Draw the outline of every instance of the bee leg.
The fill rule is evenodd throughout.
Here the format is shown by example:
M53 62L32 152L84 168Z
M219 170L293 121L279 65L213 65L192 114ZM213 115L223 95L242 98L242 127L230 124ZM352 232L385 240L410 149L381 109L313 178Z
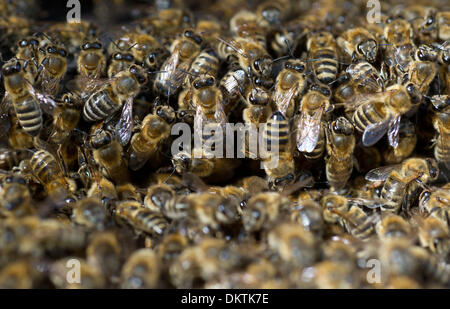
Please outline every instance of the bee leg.
M41 73L46 64L48 63L49 59L50 58L45 58L42 62L40 66L38 68L37 74L35 80L36 81L38 80Z

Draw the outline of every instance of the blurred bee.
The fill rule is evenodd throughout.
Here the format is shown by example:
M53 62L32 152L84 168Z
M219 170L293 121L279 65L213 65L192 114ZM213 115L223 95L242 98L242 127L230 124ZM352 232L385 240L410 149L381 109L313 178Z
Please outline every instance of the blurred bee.
M73 210L72 217L72 221L76 224L84 227L90 230L102 230L106 227L107 223L107 216L106 209L98 198L83 198L77 202Z
M322 261L314 266L315 273L314 282L316 287L322 289L343 289L360 288L360 281L357 275L354 270L354 268L342 262L326 261Z
M115 76L119 73L123 71L128 71L131 66L135 63L135 59L133 55L130 50L134 47L132 46L134 45L128 46L126 42L122 41L117 44L116 42L112 41L109 50L110 50L109 54L111 55L109 64L107 70L107 75L110 79Z
M87 42L81 46L81 50L78 56L77 61L77 69L79 74L90 78L97 79L101 77L104 73L106 66L106 60L102 43L97 41Z
M381 207L382 211L398 212L402 206L406 209L407 205L404 205L408 200L412 198L412 192L418 187L411 184L416 181L425 184L429 183L437 179L439 174L439 170L437 163L434 159L410 158L399 165L393 165L384 167L380 167L372 170L367 173L365 178L370 181L383 181L380 197L386 201Z
M282 23L285 19L291 12L292 6L291 2L287 0L277 0L275 1L265 1L258 5L256 12L258 25L262 27L267 30L276 29L281 26Z
M280 190L295 181L295 164L291 147L289 121L279 112L275 112L266 123L263 133L263 139L266 146L266 151L263 166L268 178L269 189L273 189Z
M410 241L413 235L412 232L412 228L409 222L408 222L400 216L393 214L388 214L383 216L382 220L377 223L376 228L377 233L380 239L386 240L393 239L405 239L405 241Z
M442 41L446 41L450 40L450 15L449 11L445 11L443 12L439 12L436 14L436 18L438 27L438 38Z
M171 264L188 246L188 241L186 237L179 233L172 233L165 236L161 243L158 247L157 252L159 259L167 265L171 265Z
M166 217L173 220L177 220L185 218L189 215L192 210L194 202L190 195L182 196L176 196L176 192L168 185L164 183L157 184L151 185L148 189L144 199L144 206L148 209L155 212L162 213Z
M384 29L384 36L387 42L391 44L395 47L397 47L409 44L413 44L413 30L410 23L404 19L398 18L393 19L389 19Z
M13 170L14 167L18 167L21 161L27 159L31 156L32 152L30 152L27 150L17 150L4 148L0 148L0 169L8 171Z
M155 288L159 282L160 274L160 269L158 257L156 253L149 249L141 249L136 251L131 255L129 256L122 269L121 276L121 288L130 289L144 289Z
M374 63L376 59L378 50L378 44L375 36L365 29L360 27L356 27L358 28L353 28L346 31L337 39L337 43L340 48L351 58L353 63L357 60L365 60L371 63Z
M19 260L17 261L13 261L7 264L0 272L0 288L5 289L30 289L34 287L39 281L39 275L38 270L33 267L36 267L35 263L25 260Z
M443 222L439 219L431 216L424 219L419 220L419 229L418 234L420 243L422 247L427 248L432 252L445 259L448 257L450 248L450 238L448 225Z
M434 115L433 113L432 120L433 126L436 131L436 134L434 148L434 157L439 163L443 163L446 167L450 167L450 148L449 144L450 134L450 99L448 95L443 95L439 96L433 96L431 99L432 106L434 110Z
M243 210L243 215L242 219L245 230L249 232L257 232L267 228L277 220L282 212L289 208L291 202L284 196L278 193L272 192L261 192L251 197L248 201L246 206Z
M77 125L80 118L80 109L82 105L81 99L76 95L72 93L67 93L62 96L61 103L59 102L53 116L53 129L50 135L49 140L53 143L58 144L64 142L70 135Z
M351 101L352 97L359 94L370 94L383 91L384 87L382 79L377 69L368 62L364 61L359 61L348 66L345 72L335 81L339 85L334 92L334 99L338 102L346 102Z
M69 258L65 258L52 263L50 267L50 271L49 276L50 280L56 288L75 289L87 289L104 288L105 284L105 280L101 272L100 268L88 263L83 259L76 258L80 264L80 275L80 283L67 281L68 275L68 265L74 265L69 263L71 259Z
M152 211L142 206L140 202L131 200L118 203L115 210L115 215L118 220L126 223L135 229L138 234L142 233L146 233L155 236L162 235L166 229L168 224L165 218L161 214Z
M198 247L189 247L184 250L181 253L172 263L169 268L170 281L175 287L180 288L190 288L195 287L196 279L200 279L200 268L198 256Z
M256 14L248 10L240 10L230 19L229 24L229 28L232 35L237 38L249 39L253 40L258 43L264 48L266 48L266 42L265 31L262 26L258 25L258 18Z
M13 58L5 64L2 68L3 81L6 92L2 102L2 110L3 116L7 115L9 106L8 104L11 100L20 125L29 135L34 136L38 135L43 125L42 109L43 109L51 114L56 106L56 102L48 96L37 92L32 85L30 81L26 79L27 75L25 70L29 62L25 62L22 66L19 60Z
M282 260L298 267L305 267L313 265L318 255L313 235L309 232L305 231L302 227L294 223L282 223L269 232L267 239L269 248L278 254Z
M329 84L335 80L337 76L339 67L338 47L336 42L331 33L327 32L318 32L309 36L307 43L308 57L309 61L312 61L312 68L315 75L319 81L325 84Z
M154 85L155 91L164 96L168 97L172 94L176 94L184 79L184 75L186 71L189 71L192 63L200 52L203 41L202 38L191 30L185 30L182 37L180 37L173 42L170 49L171 53L170 57L165 61L161 67L161 71L157 73L155 83Z
M306 63L301 60L289 60L285 62L283 70L276 76L275 89L273 93L272 99L278 110L287 118L292 118L296 110L296 102L300 96L304 91L306 87L306 81L305 77Z
M86 257L88 264L93 265L97 268L100 269L103 275L107 280L111 281L119 274L122 264L122 256L123 250L116 235L112 232L101 232L93 235L86 249Z
M323 220L322 210L319 203L315 201L311 200L303 200L298 202L299 203L290 214L290 217L292 221L300 224L305 230L310 232L314 235L316 239L321 239L323 235L325 227L324 218Z
M131 140L129 152L130 152L129 166L131 170L139 170L155 153L161 146L161 145L170 135L170 129L172 124L175 120L175 113L171 107L167 106L158 106L153 114L150 114L145 117L142 123L139 131L134 134Z
M26 179L18 174L14 174L7 176L1 181L0 194L0 213L4 216L12 216L20 217L35 214L35 210L32 205L32 200L30 191L27 185Z
M38 61L39 66L38 68L36 80L42 89L44 93L51 95L55 95L59 92L60 82L64 77L67 71L68 59L68 52L64 47L50 42L39 48Z
M230 57L233 59L238 59L234 62L237 62L241 68L247 72L249 76L261 77L266 79L269 78L272 72L272 60L266 49L258 42L252 39L237 37L229 42L219 38L218 54L221 59L226 59Z
M214 16L207 15L207 17L198 19L196 25L195 32L201 34L204 40L211 48L216 49L217 45L217 39L222 32L224 27L222 23Z
M300 103L300 116L296 125L296 142L298 151L310 153L315 152L316 147L319 148L323 148L324 141L323 138L319 141L321 134L323 116L330 108L330 101L331 91L329 87L324 85L313 84L308 92L303 97Z
M250 82L245 70L236 65L232 66L220 80L219 87L222 92L224 100L225 107L226 113L230 108L227 107L233 107L241 100L244 89L248 89Z
M326 147L328 155L326 159L326 173L327 179L331 187L335 189L341 189L345 187L353 171L354 159L353 154L355 146L354 126L344 117L340 117L331 123L330 123L326 131L327 142Z
M387 132L389 143L392 147L397 148L399 140L399 129L401 116L411 110L413 106L419 102L421 97L417 89L411 82L405 86L397 84L389 87L383 92L373 94L357 95L346 105L346 112L353 111L352 121L356 129L363 133L362 140L364 146L369 147L373 145L381 139Z
M450 194L448 194L448 190L450 187L450 185L446 184L442 188L438 188L431 190L426 188L421 194L419 200L419 207L421 211L426 213L430 216L441 220L445 224L450 225Z
M382 153L385 162L389 164L397 164L401 162L410 156L414 150L417 142L417 138L416 131L414 124L410 121L405 119L401 121L399 128L399 142L397 148L389 147Z

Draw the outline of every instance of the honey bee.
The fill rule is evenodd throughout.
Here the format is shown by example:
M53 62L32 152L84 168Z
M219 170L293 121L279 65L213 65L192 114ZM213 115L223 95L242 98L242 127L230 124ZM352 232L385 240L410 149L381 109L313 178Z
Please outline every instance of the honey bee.
M103 45L97 41L87 42L82 45L80 53L77 59L77 69L79 74L92 78L97 79L101 77L104 73L106 66L106 58L104 54Z
M324 143L323 140L319 144L320 133L322 126L323 115L330 109L330 104L329 100L331 95L331 91L329 87L324 85L313 84L308 92L303 97L300 103L300 110L301 114L296 125L296 139L298 151L310 153L314 151L317 146Z
M135 63L135 59L133 55L130 50L134 47L132 46L127 46L125 42L120 43L111 42L110 52L111 56L111 59L107 69L107 75L110 79L123 71L128 71L131 66Z
M72 218L74 223L78 225L83 226L88 229L102 230L106 227L107 223L107 215L106 210L99 199L95 198L84 198L77 202L73 210Z
M437 163L434 159L410 158L399 165L395 165L377 168L370 171L366 175L366 179L370 181L384 181L380 196L387 202L380 207L383 211L398 212L402 206L407 207L404 204L409 196L416 187L411 185L415 181L426 184L437 179L439 174L439 170Z
M397 47L409 44L413 44L413 30L411 24L407 21L403 19L399 18L389 19L384 29L384 36L387 42L391 44L395 47Z
M213 76L217 76L217 74L220 68L220 61L217 56L213 49L209 48L200 52L192 63L189 72L194 76L199 76L205 74Z
M278 0L276 1L265 1L258 5L256 12L258 25L268 30L276 28L280 26L287 16L291 12L292 6L290 1L282 0Z
M406 220L399 216L394 214L386 214L382 219L382 220L377 223L376 228L377 233L381 239L404 239L407 241L412 238L412 229L410 224Z
M0 274L0 287L3 289L30 289L34 287L39 281L39 275L37 269L34 269L36 263L31 262L26 260L21 260L17 261L11 262L1 269Z
M118 275L120 271L122 264L122 249L120 245L119 241L116 235L112 232L101 232L95 234L90 241L86 249L86 257L88 264L93 265L100 269L104 277L109 280L113 280L113 277Z
M60 82L64 77L67 71L68 59L68 53L66 49L60 45L54 44L50 42L39 48L38 61L39 66L36 79L45 94L55 95L59 92Z
M59 102L54 114L53 125L53 130L49 138L53 143L61 143L65 141L70 135L77 125L80 118L80 109L82 105L80 98L76 94L71 93L64 94L60 104Z
M138 234L142 232L147 233L154 236L162 235L166 229L168 224L165 218L160 214L156 212L150 211L149 209L142 207L141 203L136 201L131 200L129 201L120 202L116 207L115 212L115 216L120 220L118 221L123 221L131 226L135 229Z
M186 71L189 71L192 63L200 52L203 41L202 38L191 30L185 30L183 36L175 40L170 47L171 55L163 64L159 73L157 73L154 87L156 92L169 98L171 94L176 94L184 79L184 75Z
M179 233L172 233L165 236L161 243L158 247L157 253L160 260L166 262L169 266L188 246L188 241L186 237Z
M5 177L2 181L0 192L0 213L4 216L9 216L13 215L19 217L30 215L34 215L35 211L31 204L32 200L30 191L27 186L26 179L17 174L13 174Z
M374 63L376 59L378 50L378 44L375 36L365 29L360 27L356 27L358 28L353 28L346 31L337 39L337 44L352 60L354 62L357 60L365 60L371 63Z
M19 60L13 58L2 67L2 72L4 84L6 92L2 102L2 113L5 114L9 106L8 104L11 99L19 124L29 135L34 136L38 135L43 125L42 112L41 108L51 114L56 106L56 102L49 96L40 93L35 90L30 81L26 79L27 75L25 69L29 63L26 62L22 65Z
M438 38L443 41L447 41L450 40L450 13L447 11L443 12L439 12L436 14L436 18L438 27Z
M217 47L217 39L222 32L224 27L222 23L214 16L207 15L207 17L201 18L197 21L195 31L200 34L201 34L204 40L208 45L214 49Z
M328 155L326 159L326 175L331 187L335 189L341 189L345 187L352 173L354 162L353 153L355 145L355 139L353 126L345 117L340 117L329 124L327 131L326 129L327 142L326 146Z
M338 73L339 65L338 49L337 44L331 33L327 32L317 32L309 37L307 43L308 57L312 63L312 68L315 75L319 81L325 84L328 84L332 82L336 79Z
M155 288L159 282L160 274L159 261L156 253L150 249L141 249L134 252L127 260L122 268L121 277L121 282L120 284L122 288L131 289L142 289Z
M396 164L400 163L411 155L415 148L417 142L417 138L415 126L411 121L407 120L402 120L399 127L399 142L397 148L389 147L382 153L385 162L389 164Z
M80 264L80 282L68 282L67 277L68 265L73 265L69 263L71 259L69 258L63 258L65 259L58 260L50 265L49 277L54 286L58 288L75 289L88 289L103 288L105 284L105 280L101 272L100 268L88 263L83 259L77 259Z
M16 54L16 58L24 60L29 62L33 64L26 67L25 71L27 72L27 80L34 81L37 75L39 50L40 40L36 37L29 37L27 38L21 39L18 43Z
M282 223L269 232L267 239L269 248L278 254L282 260L298 267L304 267L311 266L316 261L317 255L317 250L313 235L309 232L305 231L302 227L297 224L291 223Z
M352 122L357 130L363 133L362 140L364 146L369 147L373 145L381 139L387 132L389 143L392 147L397 148L399 139L399 129L401 116L408 112L420 99L417 88L411 83L405 85L394 85L387 88L385 92L376 93L371 95L368 94L364 95L354 96L351 102L358 102L356 109L354 104L347 105L347 112L353 110Z
M443 221L437 218L431 216L419 221L419 229L418 234L420 243L422 247L427 248L432 252L437 254L445 259L448 255L450 247L450 237L448 227Z
M165 106L158 106L153 114L150 114L145 117L141 125L140 130L134 134L131 140L129 152L130 152L129 166L131 170L138 170L146 163L148 159L152 157L162 144L170 135L171 124L175 121L175 113L171 107Z
M442 187L433 190L427 189L422 192L419 199L419 207L423 212L427 213L431 216L441 220L445 224L449 225L450 221L450 216L449 212L450 208L449 206L450 196L447 191L450 186L447 184Z
M271 104L271 95L269 91L262 87L256 85L252 86L249 86L246 91L245 109L242 112L242 117L245 123L254 125L257 128L259 124L267 122L272 113Z
M272 99L277 108L285 117L290 118L293 116L296 110L296 102L301 94L303 93L306 87L306 81L305 77L306 63L301 60L289 60L285 62L283 70L278 75L275 84L275 90L273 93Z
M21 150L25 151L33 148L33 136L27 133L27 131L23 128L21 126L16 115L11 115L10 119L7 119L7 115L6 113L4 121L8 123L11 122L10 126L9 131L8 143L11 148L19 151ZM6 130L2 132L6 132L9 130L5 128Z
M266 43L265 32L262 26L258 25L258 18L256 14L248 10L240 10L230 19L229 23L229 27L231 34L235 37L247 39L251 39L257 42L264 48L266 48Z
M200 279L200 268L198 256L198 249L195 247L189 247L184 250L181 253L172 263L169 268L170 281L175 287L180 288L191 288L196 286L195 283L196 279Z
M325 224L323 219L322 210L319 203L315 201L311 200L302 200L295 208L290 215L291 220L300 224L305 230L310 232L314 235L316 239L321 239L324 232Z
M446 167L450 166L450 148L448 145L448 140L450 136L449 124L450 122L450 100L447 94L442 96L433 96L431 99L433 107L435 111L432 120L434 129L436 130L436 135L434 149L434 154L435 158L439 163L443 163Z
M251 197L248 201L246 206L243 210L243 215L242 219L245 230L249 232L258 232L268 227L269 225L274 223L279 217L281 212L287 209L291 203L286 197L278 193L272 192L261 192Z
M268 180L269 188L272 189L280 190L295 181L295 164L291 148L289 122L280 112L275 112L270 118L266 124L263 133L263 137L267 150L263 164Z
M326 289L345 289L356 288L360 287L360 282L358 277L354 270L354 268L342 262L324 261L314 266L315 274L314 282L317 288Z

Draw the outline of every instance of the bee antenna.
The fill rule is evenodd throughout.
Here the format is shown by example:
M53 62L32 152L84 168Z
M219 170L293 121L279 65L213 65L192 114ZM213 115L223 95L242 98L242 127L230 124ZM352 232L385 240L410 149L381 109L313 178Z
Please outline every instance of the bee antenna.
M163 184L166 184L168 180L172 177L176 170L175 168L171 167L172 169L172 171L166 179L164 180Z
M137 45L139 44L137 42L135 43L128 48L127 51L129 51Z
M199 77L199 75L195 74L180 68L177 68L177 70L184 73L195 77Z

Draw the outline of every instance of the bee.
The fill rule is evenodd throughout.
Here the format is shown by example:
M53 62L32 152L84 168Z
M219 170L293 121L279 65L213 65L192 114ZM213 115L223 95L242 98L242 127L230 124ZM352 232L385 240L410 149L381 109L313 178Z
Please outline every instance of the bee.
M168 97L172 94L176 94L183 82L185 72L189 70L193 62L201 51L201 46L203 42L202 37L190 30L185 30L183 36L175 40L170 47L171 54L161 66L161 71L157 73L154 85L155 91L164 96Z
M296 110L296 102L301 94L303 93L306 87L306 80L305 76L306 64L303 60L289 60L285 62L283 70L277 76L275 84L275 89L273 93L272 99L278 110L287 118L292 118Z
M101 77L104 73L106 66L106 60L102 43L97 41L90 42L86 42L81 46L81 50L78 56L77 61L77 70L79 74L87 77L97 79Z
M5 115L4 121L8 123L11 122L10 129L9 127L8 143L11 149L20 150L26 151L33 147L33 136L27 133L27 131L23 128L21 126L16 115L12 114L9 121L7 113ZM5 127L6 131L2 132L6 132L8 131Z
M25 71L27 72L27 80L34 81L37 75L38 63L40 40L36 37L30 37L21 39L18 43L16 54L16 59L21 59L27 61L35 65L30 65L26 67Z
M326 145L328 156L326 159L326 173L327 179L331 187L335 189L340 189L345 187L353 171L354 159L353 154L355 146L354 126L344 117L340 117L331 123L330 123L326 132L327 141Z
M396 164L400 163L411 155L415 148L417 142L417 138L415 126L411 121L407 120L402 120L399 127L399 142L397 148L389 147L382 153L385 162L389 164Z
M2 71L4 86L7 93L2 102L2 113L8 113L6 112L8 106L9 98L12 102L19 124L29 135L34 136L38 135L43 125L43 117L41 108L47 111L51 114L56 106L56 102L51 97L37 92L32 85L30 81L26 79L27 75L25 70L28 65L27 61L22 65L19 60L13 58L2 67Z
M377 223L376 227L376 231L380 238L381 239L404 239L407 241L411 239L413 234L412 233L412 228L409 222L408 222L400 216L393 214L386 214L382 219L382 220Z
M160 275L160 269L158 257L156 253L150 249L141 249L134 252L126 261L122 269L121 276L121 282L120 284L122 288L131 289L143 289L154 288L158 286Z
M345 289L356 288L360 287L360 282L358 277L354 270L354 268L342 262L323 261L314 266L315 274L314 282L317 288L326 289Z
M259 25L265 29L275 29L279 27L291 11L292 7L290 1L282 0L278 0L276 1L265 1L258 5L256 12L258 25Z
M199 76L205 74L212 76L216 76L220 68L220 61L214 50L209 48L200 52L192 63L189 72L194 76Z
M437 161L447 166L450 166L450 149L448 141L450 134L449 126L450 120L450 100L448 95L443 95L441 96L433 96L431 99L432 105L434 112L432 119L433 126L437 133L435 138L434 151L434 156Z
M272 100L271 97L271 93L263 87L259 86L255 85L248 87L245 94L245 107L242 113L242 117L245 123L252 124L257 127L259 124L267 122L272 113L271 104Z
M319 141L321 135L323 114L330 110L330 101L331 91L329 87L324 85L313 84L308 92L303 97L300 103L300 110L301 114L297 122L296 129L296 142L298 151L310 153L315 152L316 147L321 149L324 145L323 139Z
M288 208L291 203L286 197L278 193L272 192L261 192L251 197L248 201L246 206L243 210L243 215L242 219L245 230L249 232L257 232L266 228L277 220L282 212Z
M70 135L77 125L79 121L80 117L80 109L82 105L81 99L76 95L72 93L67 93L62 96L61 103L58 102L58 104L53 116L53 130L49 138L53 143L61 143L65 141Z
M357 60L365 60L371 63L374 63L376 59L378 50L378 43L374 35L367 30L358 26L357 28L353 28L346 31L337 39L337 43L340 48L351 58L353 63Z
M221 59L226 59L230 57L250 76L260 77L265 79L269 78L272 72L272 60L266 49L257 41L251 38L236 37L229 42L219 38L220 42L218 48L218 54Z
M347 67L345 73L338 77L336 81L339 85L334 92L334 97L335 101L344 103L352 100L352 97L359 94L369 94L383 91L384 87L383 81L377 69L367 61L362 60L355 63L353 63Z
M279 112L275 112L266 123L263 133L263 139L267 149L263 165L268 178L269 188L280 190L295 181L295 164L292 152L290 140L290 130L288 120Z
M373 181L383 181L383 185L380 196L387 202L381 206L382 211L398 212L402 205L407 202L407 200L417 186L412 186L412 182L417 181L424 184L431 182L437 179L439 174L439 170L437 163L434 159L410 158L398 165L395 165L377 168L370 171L366 174L366 180Z
M338 49L337 44L331 33L327 32L317 32L309 37L307 41L308 58L312 60L312 68L315 75L319 81L325 84L328 84L334 81L337 77L339 66Z
M175 120L175 112L170 106L158 106L153 114L148 114L143 120L139 131L134 134L131 140L129 152L130 152L129 166L131 170L139 170L155 153L167 139L170 135L170 129L172 124Z
M80 277L80 281L78 284L75 279L75 281L70 280L70 281L67 280L68 276L68 265L75 265L70 263L72 258L64 258L53 262L50 266L49 273L49 277L54 286L58 288L75 289L79 288L82 289L87 289L104 288L105 284L105 280L101 272L100 268L88 263L83 259L76 258L77 260L80 264L79 263Z
M418 234L420 243L422 247L427 248L432 252L444 258L447 258L450 248L450 237L448 227L443 221L437 218L431 216L426 218L419 221L419 229Z
M260 44L264 48L266 48L266 44L265 31L258 23L258 18L256 14L250 11L243 9L245 10L240 10L230 19L229 23L229 27L231 34L235 37L247 39L251 39Z
M404 78L418 86L420 93L425 94L428 92L429 86L437 74L438 72L438 68L435 62L415 60L410 62L408 68L407 74Z
M3 170L9 171L13 169L14 167L18 167L21 161L29 159L32 153L26 150L14 150L14 146L13 149L1 148L0 151L0 169Z
M73 210L72 217L74 223L81 226L91 230L102 230L106 227L107 223L107 217L106 208L102 204L100 200L96 198L83 198L77 202Z
M312 266L316 260L318 254L313 234L306 231L300 226L294 223L282 223L269 232L267 239L269 248L278 254L282 260L298 267L303 267Z
M207 17L198 19L196 24L195 31L200 34L201 34L204 40L208 45L214 49L217 47L217 39L222 32L224 27L222 23L214 16L208 16Z
M34 287L39 281L38 279L39 277L37 269L34 269L36 263L31 262L26 260L19 260L8 263L0 272L0 287L3 289L30 289Z
M93 158L104 170L104 174L111 179L117 184L119 184L128 182L128 175L126 163L123 157L123 148L119 142L114 132L107 128L99 128L92 133L87 142L87 146L92 150Z
M36 79L42 89L44 93L51 95L56 95L59 90L60 82L64 77L67 71L68 61L68 53L66 49L60 45L54 44L50 42L39 48L38 61L39 66Z
M405 85L394 85L387 88L385 92L376 93L371 95L368 94L364 95L354 96L351 102L358 102L356 109L354 104L350 103L346 108L347 112L354 110L352 117L352 121L355 127L358 131L363 133L362 138L362 142L364 146L369 147L373 145L381 139L387 132L389 143L394 148L398 147L399 133L399 129L401 116L411 110L413 106L419 102L420 96L416 87L411 83Z
M383 34L387 42L391 44L395 47L404 46L404 45L413 44L413 30L411 24L407 21L403 19L399 18L389 19L383 30Z
M177 198L176 193L170 186L164 183L157 184L151 185L148 189L144 199L144 206L148 209L155 212L159 212L168 218L175 220L187 217L192 207L191 201L189 196Z
M132 46L127 46L125 42L121 41L123 42L118 44L114 42L111 43L110 52L111 56L110 58L110 62L107 69L107 75L110 79L123 71L128 71L131 66L135 63L135 59L133 55L130 50L134 47Z
M86 259L88 263L100 269L104 277L110 281L119 274L122 264L122 256L123 251L116 235L112 232L101 232L95 234L90 241L86 249Z
M447 189L450 187L447 183L441 188L437 188L433 190L427 189L422 192L419 198L419 207L421 211L426 213L430 216L441 220L445 224L450 225L450 216L449 212L450 208L449 206L450 196Z
M292 221L300 224L305 230L310 232L314 235L316 239L321 239L325 228L325 224L323 219L322 210L319 203L315 201L311 200L305 200L300 202L290 214L290 217Z
M169 265L188 247L188 239L180 233L172 233L165 236L161 243L158 247L157 254L160 260L163 261Z
M13 215L19 217L35 214L35 210L32 205L32 199L30 191L27 185L26 179L18 174L13 174L5 177L2 181L0 192L0 213L4 216L9 216Z
M131 200L129 201L120 202L116 207L115 211L115 215L118 220L126 223L133 227L137 232L138 234L142 232L155 236L162 235L166 229L168 224L165 218L160 214L149 210L149 209L142 207L141 203L136 201Z

